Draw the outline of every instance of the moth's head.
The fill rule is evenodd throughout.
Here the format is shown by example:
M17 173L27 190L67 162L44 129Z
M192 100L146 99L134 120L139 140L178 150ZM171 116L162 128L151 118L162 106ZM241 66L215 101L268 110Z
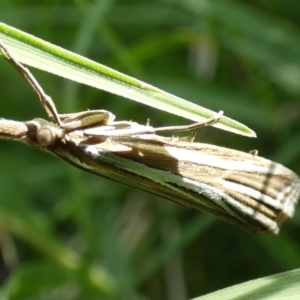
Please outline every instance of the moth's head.
M36 145L36 146L44 148L52 145L60 139L64 137L65 135L65 131L54 124L46 121L42 119L35 119L35 120L28 122L26 122L26 124L30 133L31 143L37 144Z
M39 146L41 147L45 147L49 146L53 144L59 139L60 139L65 135L64 130L57 127L46 125L42 125L36 132L36 140Z

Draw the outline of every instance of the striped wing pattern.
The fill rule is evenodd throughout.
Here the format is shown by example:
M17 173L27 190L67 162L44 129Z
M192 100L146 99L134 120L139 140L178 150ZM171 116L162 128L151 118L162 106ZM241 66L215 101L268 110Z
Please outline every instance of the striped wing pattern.
M259 233L279 233L279 227L284 220L292 217L300 194L300 180L296 174L282 165L255 155L211 145L206 144L182 142L167 142L145 136L109 139L102 142L88 145L84 143L79 147L81 153L66 159L64 154L59 156L86 170L97 174L155 194L186 206L210 213L230 222ZM82 156L82 160L77 159Z

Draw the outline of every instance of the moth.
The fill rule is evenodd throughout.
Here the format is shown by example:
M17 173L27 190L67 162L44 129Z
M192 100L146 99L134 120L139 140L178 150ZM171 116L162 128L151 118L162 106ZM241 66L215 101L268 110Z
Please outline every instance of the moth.
M204 122L183 126L164 127L154 128L148 124L144 125L129 121L115 121L115 116L110 112L103 110L94 110L69 114L59 114L52 99L46 94L30 72L10 54L9 50L0 41L0 48L4 57L26 79L37 95L52 122L40 119L24 122L0 119L0 138L21 141L28 145L53 154L74 166L89 172L165 198L185 206L212 214L222 219L257 233L278 233L280 226L284 220L293 216L300 192L300 180L296 174L282 165L258 156L256 152L247 153L208 144L194 143L194 133L182 138L160 136L160 132L173 131L188 131L213 124L221 118L222 112Z

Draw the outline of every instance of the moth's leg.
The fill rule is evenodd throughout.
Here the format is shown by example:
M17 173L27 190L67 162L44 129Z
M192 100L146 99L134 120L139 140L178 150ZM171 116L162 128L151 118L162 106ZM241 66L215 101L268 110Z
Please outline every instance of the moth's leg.
M202 122L194 123L189 125L177 126L171 126L154 128L155 133L162 132L172 132L189 131L204 127L209 126L215 123L222 117L223 113L223 111L221 111L219 112L210 118Z
M211 125L219 120L222 115L223 115L223 111L221 111L214 116L203 122L193 124L185 126L174 126L154 128L148 125L141 125L135 122L126 121L122 121L112 122L105 124L108 126L101 126L92 128L88 128L83 131L86 136L98 136L124 137L135 136L147 134L155 134L159 132L170 132L189 131L197 129L203 127ZM192 141L196 135L193 132L192 135L186 139L188 141ZM179 140L186 140L180 138Z
M154 128L149 126L141 125L135 122L125 121L117 121L115 122L111 122L101 126L97 126L90 128L88 128L84 130L84 134L87 136L112 137L128 137L141 135L146 134L154 134Z
M115 117L111 112L104 110L90 110L82 112L67 114L59 114L60 119L63 123L61 127L62 128L66 130L66 132L69 132L74 130L83 129L91 127L100 127L105 125L109 125L111 123L115 123L112 121L116 118Z
M37 95L46 111L49 117L53 119L57 122L58 125L62 125L54 103L50 96L47 95L34 77L28 69L26 68L19 62L13 57L5 45L0 41L0 48L4 54L5 59L16 69L32 88Z

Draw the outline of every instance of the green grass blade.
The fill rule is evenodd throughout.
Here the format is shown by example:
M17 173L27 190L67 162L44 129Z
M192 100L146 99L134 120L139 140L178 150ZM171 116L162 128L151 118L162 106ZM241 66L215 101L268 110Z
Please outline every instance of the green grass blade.
M193 299L196 300L211 300L215 299L230 300L245 300L249 299L254 300L262 299L267 300L281 300L285 299L294 300L299 299L300 291L300 268L295 270L286 272L262 278L254 280L237 285L200 297Z
M201 122L206 119L215 115L215 112L204 108L168 93L136 79L128 76L76 54L49 43L0 22L0 38L9 48L12 54L21 62L25 64L69 79L78 82L121 96L176 115L182 116L187 119L197 122ZM254 132L246 126L227 117L222 117L217 124L212 125L215 127L239 134L252 137L256 136Z

